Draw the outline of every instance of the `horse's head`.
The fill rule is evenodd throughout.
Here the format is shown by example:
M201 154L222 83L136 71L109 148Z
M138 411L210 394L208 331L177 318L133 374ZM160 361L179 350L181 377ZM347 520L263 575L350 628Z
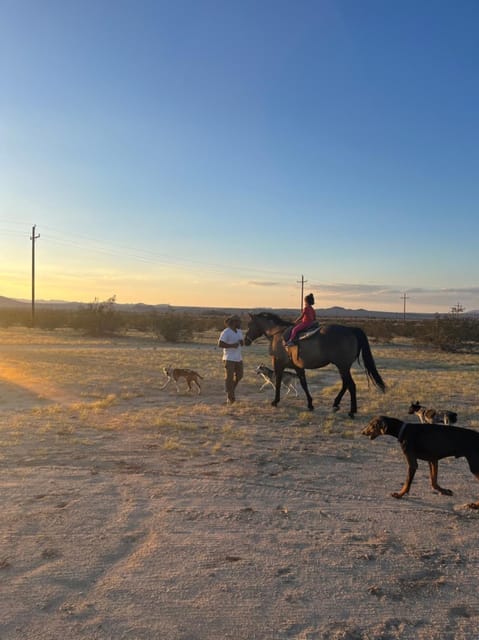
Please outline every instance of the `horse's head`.
M247 330L245 336L244 342L246 346L250 345L259 337L265 333L257 319L257 316L253 314L250 314L250 319Z
M261 312L257 314L250 314L250 319L245 337L245 344L249 345L258 338L263 335L271 340L272 336L283 331L293 323L283 320L275 314L270 312Z

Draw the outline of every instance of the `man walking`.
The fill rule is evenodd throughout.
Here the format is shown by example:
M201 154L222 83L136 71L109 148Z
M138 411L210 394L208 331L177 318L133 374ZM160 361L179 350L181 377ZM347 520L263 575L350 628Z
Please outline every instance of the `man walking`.
M237 385L243 376L243 365L241 347L244 344L243 339L243 334L241 330L241 318L237 315L232 315L225 320L225 328L220 335L218 342L218 346L223 349L223 360L225 368L225 389L227 396L227 401L230 405L235 402L235 390Z

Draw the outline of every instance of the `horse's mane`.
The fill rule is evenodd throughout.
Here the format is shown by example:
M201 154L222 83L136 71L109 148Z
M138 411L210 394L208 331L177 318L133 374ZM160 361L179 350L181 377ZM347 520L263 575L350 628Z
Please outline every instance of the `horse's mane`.
M261 312L255 315L262 318L267 321L277 325L284 326L291 326L293 323L285 320L281 318L276 314L271 312Z

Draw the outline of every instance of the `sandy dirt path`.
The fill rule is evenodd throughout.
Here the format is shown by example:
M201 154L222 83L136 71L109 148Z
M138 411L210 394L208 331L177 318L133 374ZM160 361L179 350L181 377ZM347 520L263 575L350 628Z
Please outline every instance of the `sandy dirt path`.
M463 460L447 460L441 464L441 482L454 491L453 497L435 495L428 485L427 466L421 466L410 497L398 502L389 495L401 485L406 469L396 442L385 438L372 443L358 433L369 416L358 417L352 428L344 414L335 416L334 430L325 429L327 408L319 408L313 416L302 413L302 400L291 399L274 412L254 376L245 381L237 407L225 408L219 369L201 396L154 391L142 361L143 377L136 392L122 395L120 382L113 402L114 376L103 383L103 402L85 396L94 385L85 377L76 395L67 375L56 381L58 397L42 397L34 388L41 376L33 375L31 385L10 381L5 374L1 382L0 549L0 640L110 640L130 639L201 640L424 639L476 639L479 627L477 588L479 552L477 538L479 514L463 508L479 491ZM132 362L133 350L124 361Z

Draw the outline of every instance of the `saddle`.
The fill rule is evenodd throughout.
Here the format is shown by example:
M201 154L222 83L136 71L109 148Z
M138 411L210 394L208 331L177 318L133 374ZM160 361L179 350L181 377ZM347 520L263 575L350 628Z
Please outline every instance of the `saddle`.
M318 322L314 322L311 326L304 330L299 332L296 337L295 341L306 340L310 338L314 335L320 330L320 326ZM284 342L288 342L293 327L289 327L283 334L283 338Z

